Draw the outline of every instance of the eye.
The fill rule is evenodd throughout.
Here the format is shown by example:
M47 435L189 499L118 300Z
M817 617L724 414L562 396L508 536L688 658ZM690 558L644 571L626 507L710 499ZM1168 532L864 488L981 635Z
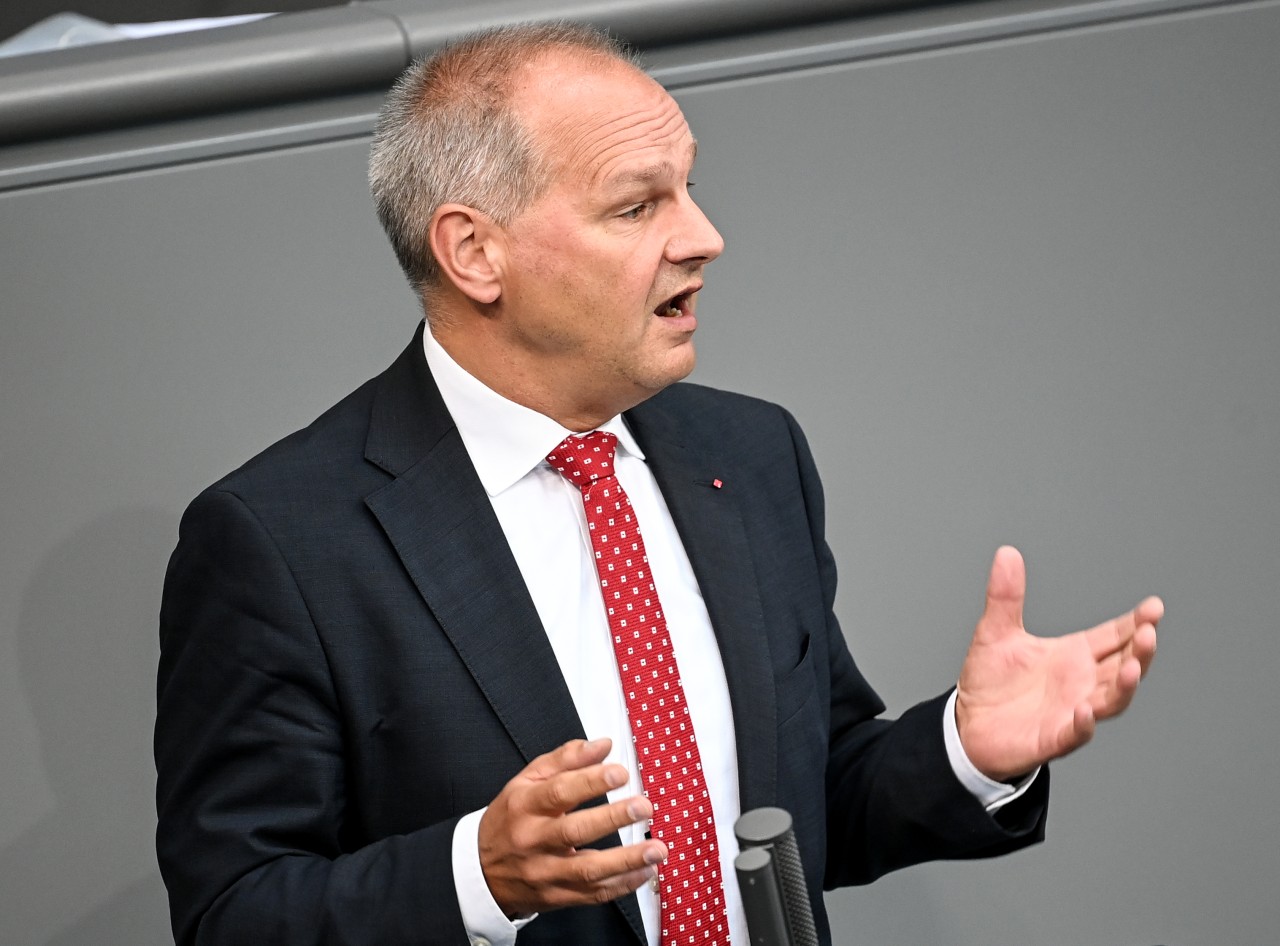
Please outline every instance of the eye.
M651 202L646 201L632 206L622 211L619 215L621 218L629 220L637 220L644 216L648 213L652 206Z

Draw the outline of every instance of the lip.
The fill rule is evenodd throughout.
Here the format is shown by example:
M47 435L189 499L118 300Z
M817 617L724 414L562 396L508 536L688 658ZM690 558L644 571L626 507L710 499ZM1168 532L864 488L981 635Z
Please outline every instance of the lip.
M654 311L655 316L664 322L675 323L679 325L696 322L693 303L694 297L703 287L704 283L699 280L668 296ZM681 312L680 316L657 316L657 308L666 307L673 299L680 299L679 306Z

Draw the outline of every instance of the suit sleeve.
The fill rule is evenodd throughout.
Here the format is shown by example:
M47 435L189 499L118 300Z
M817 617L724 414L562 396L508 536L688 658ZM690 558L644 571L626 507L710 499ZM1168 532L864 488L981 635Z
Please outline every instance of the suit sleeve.
M158 856L169 894L177 946L266 943L276 946L465 944L467 940L455 898L450 857L454 819L361 846L352 839L360 834L347 807L343 720L326 653L289 562L250 508L232 493L211 491L198 498L184 516L179 543L170 563L162 602L155 753L157 768Z
M958 781L946 756L941 717L948 693L913 707L897 720L879 718L885 707L856 667L835 614L836 566L825 536L823 491L807 442L795 421L788 416L826 613L830 690L830 730L825 785L827 826L825 888L868 883L890 871L929 860L978 858L999 855L1043 839L1049 772L1043 771L1030 791L993 817Z

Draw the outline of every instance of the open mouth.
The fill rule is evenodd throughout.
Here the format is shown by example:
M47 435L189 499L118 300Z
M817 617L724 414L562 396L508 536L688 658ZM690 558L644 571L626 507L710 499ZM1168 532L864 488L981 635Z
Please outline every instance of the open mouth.
M654 315L665 318L674 318L689 315L691 311L691 298L696 290L691 290L674 296L654 309Z

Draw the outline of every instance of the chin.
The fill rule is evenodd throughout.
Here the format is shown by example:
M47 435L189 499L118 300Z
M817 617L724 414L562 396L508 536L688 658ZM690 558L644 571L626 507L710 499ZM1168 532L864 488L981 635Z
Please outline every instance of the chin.
M673 357L668 364L664 365L662 370L654 373L654 384L652 388L652 393L656 393L672 384L685 380L692 372L696 364L696 358L691 344L685 350L681 351L681 357ZM678 353L672 352L673 356Z

